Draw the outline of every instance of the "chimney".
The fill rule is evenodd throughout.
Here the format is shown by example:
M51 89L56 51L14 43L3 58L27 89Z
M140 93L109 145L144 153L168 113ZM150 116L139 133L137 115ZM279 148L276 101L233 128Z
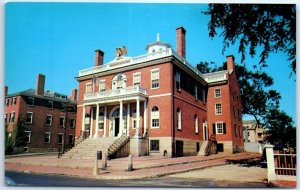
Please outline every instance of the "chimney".
M229 70L230 72L230 70L234 71L235 70L235 66L234 61L235 59L233 55L228 55L230 56L226 56L227 61L226 59L227 63L227 70Z
M104 52L100 50L95 50L95 66L98 66L103 65Z
M34 94L39 95L44 95L44 91L45 79L45 75L39 74L38 73L37 80L36 89L36 93Z
M4 89L5 95L6 97L8 94L8 86L5 86L5 91Z
M73 101L77 101L77 89L73 89L72 91L71 98L69 98Z
M185 41L185 36L186 30L182 27L180 27L176 29L176 36L177 48L177 52L181 57L186 58L186 50L185 43L186 39Z

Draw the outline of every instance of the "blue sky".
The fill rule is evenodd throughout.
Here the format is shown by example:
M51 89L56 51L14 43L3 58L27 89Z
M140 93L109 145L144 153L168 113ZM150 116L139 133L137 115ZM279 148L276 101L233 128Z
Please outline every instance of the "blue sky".
M207 24L210 18L200 13L208 8L206 4L136 4L114 3L19 3L7 3L5 8L5 85L9 85L9 94L35 87L37 74L41 73L46 75L45 89L70 95L71 89L78 88L78 82L74 79L78 74L79 70L94 66L94 50L99 49L105 52L105 63L114 60L115 48L125 45L128 49L128 56L137 56L146 53L145 46L155 41L159 32L161 41L169 43L176 51L175 29L181 25L187 30L186 37L186 58L193 66L202 61L214 61L221 65L226 59L226 55L234 54L237 63L241 59L235 46L229 49L222 56L222 38L209 39ZM282 97L281 108L296 120L296 87L295 76L289 77L291 70L284 54L278 53L267 60L269 66L266 70L274 79L274 88L280 92ZM247 57L247 67L251 68L253 63L259 60Z

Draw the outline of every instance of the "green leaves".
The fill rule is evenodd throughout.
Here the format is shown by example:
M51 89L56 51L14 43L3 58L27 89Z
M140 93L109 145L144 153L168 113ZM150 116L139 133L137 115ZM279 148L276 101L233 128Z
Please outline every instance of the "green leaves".
M257 55L257 48L260 47L263 49L259 54L260 60L258 64L262 67L266 67L267 65L266 61L270 54L279 51L283 52L287 55L293 72L296 73L296 6L289 4L209 4L209 9L203 14L210 15L210 22L208 23L209 35L213 39L217 34L217 29L221 29L221 35L223 38L223 54L230 45L235 44L238 40L239 44L239 53L241 53L241 63L245 62L247 53L253 57Z

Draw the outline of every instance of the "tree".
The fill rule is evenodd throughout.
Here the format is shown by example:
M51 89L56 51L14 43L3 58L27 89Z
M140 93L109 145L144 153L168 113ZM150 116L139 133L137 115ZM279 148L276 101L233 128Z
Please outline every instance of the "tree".
M235 44L238 40L239 44L239 53L241 53L241 63L245 62L247 52L253 57L256 55L258 46L262 48L259 64L263 67L267 67L266 59L269 57L270 53L276 53L277 51L281 51L287 55L293 72L296 73L296 4L287 4L209 4L209 9L203 14L210 15L210 22L208 23L209 35L213 39L217 34L218 29L222 30L220 36L223 36L223 53L229 46Z
M247 69L243 66L236 64L235 66L235 70L240 88L241 94L241 99L243 107L242 113L253 116L257 122L258 125L262 125L267 130L270 135L266 140L273 143L290 143L291 145L295 145L296 133L291 132L295 129L292 126L293 122L291 117L284 112L279 110L279 105L281 97L277 91L270 89L273 84L273 79L264 72L262 71L256 71L254 72ZM205 73L218 71L226 69L226 63L222 64L224 65L217 68L214 62L211 62L213 66L210 67L208 62L200 62L197 67L201 73Z

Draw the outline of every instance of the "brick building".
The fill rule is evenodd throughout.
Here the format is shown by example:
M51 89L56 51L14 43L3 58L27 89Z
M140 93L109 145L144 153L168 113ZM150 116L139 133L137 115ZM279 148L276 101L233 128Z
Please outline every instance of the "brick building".
M9 136L11 136L11 133L15 124L19 121L25 129L26 139L26 145L23 149L28 152L55 151L60 148L62 145L63 138L65 138L65 145L69 146L73 146L75 138L76 114L76 106L77 90L72 90L72 96L69 98L65 95L56 92L44 91L45 79L44 75L39 74L37 77L37 82L36 89L30 89L12 94L7 95L8 87L5 87L5 122L8 126ZM64 137L64 129L66 125L66 136ZM64 111L66 106L67 105L69 111Z
M173 156L196 155L201 149L205 149L204 142L214 138L217 142L218 151L234 152L243 151L243 144L240 91L235 73L234 56L227 56L227 70L206 74L201 73L185 60L186 50L185 29L181 27L176 29L177 48L176 53L168 43L161 42L158 35L157 41L146 46L147 54L135 57L128 57L126 49L120 49L115 59L108 63L103 63L104 52L95 50L95 63L94 67L79 71L77 78L79 84L76 127L75 137L79 137L85 134L91 138L119 137L123 135L130 137L130 154L137 155L162 155Z

